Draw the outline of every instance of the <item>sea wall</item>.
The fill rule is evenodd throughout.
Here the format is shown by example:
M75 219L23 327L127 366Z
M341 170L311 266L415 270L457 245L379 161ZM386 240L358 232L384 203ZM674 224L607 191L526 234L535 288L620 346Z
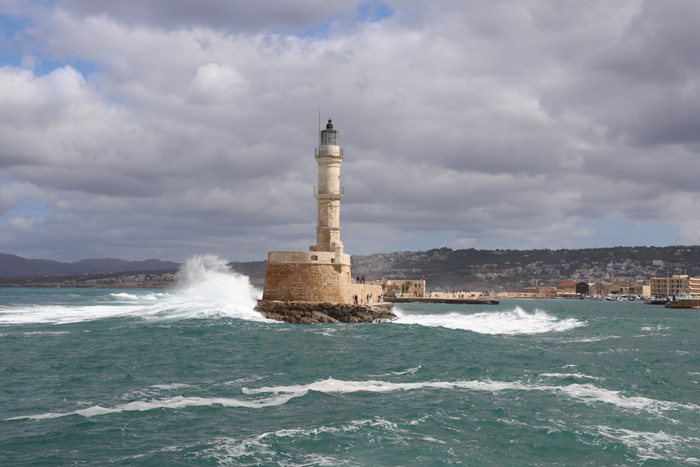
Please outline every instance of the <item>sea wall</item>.
M357 294L358 298L359 304L367 304L367 296L371 294L374 305L379 301L378 297L383 294L383 290L380 285L370 284L351 284L351 297Z
M677 301L671 301L665 304L665 308L689 309L700 309L700 299L682 299Z
M445 298L415 297L407 297L403 298L391 297L386 297L385 300L392 303L427 303L450 304L471 304L498 305L500 301L491 299L467 299Z

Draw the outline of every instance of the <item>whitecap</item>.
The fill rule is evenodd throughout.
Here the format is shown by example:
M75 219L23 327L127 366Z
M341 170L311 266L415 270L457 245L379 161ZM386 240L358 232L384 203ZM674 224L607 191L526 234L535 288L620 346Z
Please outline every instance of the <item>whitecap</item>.
M279 460L279 454L266 443L266 438L271 434L264 434L245 438L223 437L214 438L212 442L213 446L195 454L198 459L212 459L219 465L238 465L241 457L246 458L254 457L258 464L271 465L279 465L283 467L297 467L312 466L331 467L343 465L357 465L353 462L337 458L331 456L312 453L301 453L296 456L297 463L284 458Z
M600 381L606 378L597 377L586 375L579 373L543 373L538 376L541 378L566 378L589 379L596 380Z
M258 458L261 456L272 456L274 453L269 446L262 442L264 436L258 436L241 439L220 436L213 439L213 446L196 455L200 458L214 458L218 464L232 464L236 463L238 458L245 456L254 456Z
M54 336L59 335L70 334L70 331L29 331L31 332L13 333L0 333L0 338L20 335L25 336L37 336L35 335L44 336Z
M614 428L606 426L599 426L594 429L605 437L616 442L619 442L636 451L641 460L644 461L651 459L676 461L694 462L693 458L684 458L679 452L684 446L696 444L700 441L700 438L690 437L685 437L669 434L662 431L658 432L647 432L637 431L621 428Z
M181 383L173 383L171 384L159 384L150 386L150 388L160 390L171 390L176 389L189 388L193 387L192 385Z
M394 371L377 375L368 375L371 377L381 377L393 375L394 376L409 375L413 376L416 372L422 368L422 365L418 365L417 367L409 368L405 370L401 371Z
M151 321L164 320L234 318L251 321L274 322L266 319L254 309L261 292L252 286L247 277L230 271L225 261L213 256L196 256L186 261L178 274L178 282L179 288L169 293L145 293L115 292L108 294L114 299L107 304L93 305L42 305L12 307L0 309L0 325L39 324L62 324L83 322L121 317L126 317Z
M397 383L374 380L360 381L346 381L330 378L305 385L263 387L255 389L243 388L244 394L262 394L266 393L287 394L293 397L300 397L311 391L327 393L345 393L364 392L385 393L404 390L433 389L463 389L477 391L497 392L502 391L541 391L564 394L570 397L587 402L599 402L611 404L624 409L636 409L656 413L668 410L688 410L697 411L700 407L692 403L684 404L675 402L663 401L637 396L624 397L620 391L616 391L600 388L590 384L573 384L565 386L537 385L515 382L502 382L487 380L462 381L448 382L444 381L428 382Z
M123 292L121 293L114 293L108 294L112 297L117 299L130 300L138 300L139 296L132 294Z
M417 367L410 368L403 371L396 372L392 372L393 375L413 375L419 370L422 368L422 365L418 365Z
M557 339L554 341L569 344L574 343L592 343L610 339L619 339L621 336L611 335L609 336L583 337L579 338L569 338Z
M258 400L246 400L218 397L213 398L197 397L185 397L179 396L168 399L141 401L135 401L113 407L92 406L87 408L65 413L49 413L14 417L5 419L6 421L17 420L37 420L50 419L76 415L91 418L89 417L125 412L140 412L158 409L179 409L191 407L213 406L255 408L259 408L284 404L294 396L287 395L283 396L276 396Z
M223 382L225 383L222 384L228 386L233 385L238 385L244 383L249 383L265 378L262 376L253 375L248 377L240 378L235 380Z
M3 310L0 313L0 325L39 324L64 324L96 320L124 316L134 314L143 308L141 306L133 305L126 306L112 305L72 306L60 306L56 305L46 306L32 305L34 306L16 307Z
M252 396L273 394L271 396L247 400L221 397L208 398L204 397L186 397L180 396L167 399L159 399L143 401L134 401L114 407L93 406L70 412L21 416L10 418L5 420L38 420L77 415L87 417L133 411L145 411L162 408L171 409L180 409L188 407L210 406L237 407L259 409L272 406L282 405L294 398L302 397L312 391L331 394L345 394L358 392L385 393L426 389L449 390L457 389L497 393L503 391L540 391L565 395L571 398L588 403L596 402L610 404L622 409L639 410L657 414L674 410L699 411L700 407L691 403L684 404L675 402L657 400L639 396L623 396L621 392L600 388L590 384L574 384L563 386L541 385L518 382L505 382L488 380L413 382L396 383L377 380L348 381L330 378L306 384L283 386L269 386L257 388L242 388L242 394Z
M587 324L574 318L560 319L541 310L537 310L533 313L528 313L517 306L513 311L501 311L473 313L460 313L456 312L427 314L401 311L397 309L393 312L399 317L393 323L402 324L416 324L431 327L442 327L452 329L467 330L483 334L492 334L517 335L567 331Z

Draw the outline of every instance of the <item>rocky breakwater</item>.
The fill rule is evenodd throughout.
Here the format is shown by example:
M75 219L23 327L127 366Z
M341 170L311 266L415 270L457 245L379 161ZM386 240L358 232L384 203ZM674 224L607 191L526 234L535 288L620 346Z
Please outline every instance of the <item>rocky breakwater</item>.
M296 324L310 324L333 323L339 322L346 323L378 322L396 319L396 315L390 311L391 303L382 303L375 305L360 305L280 301L267 301L259 300L256 309L266 318Z

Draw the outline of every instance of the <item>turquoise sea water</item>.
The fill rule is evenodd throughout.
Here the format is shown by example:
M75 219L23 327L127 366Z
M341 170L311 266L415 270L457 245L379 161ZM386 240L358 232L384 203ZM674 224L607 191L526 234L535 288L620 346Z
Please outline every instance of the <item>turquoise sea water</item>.
M243 278L221 273L204 273L180 290L48 289L0 289L0 465L192 465L355 466L378 465L514 465L700 465L700 313L625 302L506 300L495 306L405 304L398 308L399 319L393 323L298 326L264 320L251 309L255 293Z

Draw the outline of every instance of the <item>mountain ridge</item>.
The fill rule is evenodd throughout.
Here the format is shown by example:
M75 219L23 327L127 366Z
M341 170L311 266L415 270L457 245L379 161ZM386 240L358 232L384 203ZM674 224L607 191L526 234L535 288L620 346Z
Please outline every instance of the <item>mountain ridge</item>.
M66 263L52 260L38 259L29 259L13 254L0 253L0 277L41 276L54 276L85 274L93 274L116 273L132 271L153 271L179 269L180 264L175 262L150 259L139 261L127 261L115 258L85 259L71 263Z
M365 276L366 280L391 279L426 279L429 289L442 288L454 290L518 290L530 286L554 285L567 280L590 282L630 282L647 280L652 277L673 274L700 276L700 246L681 246L653 247L637 246L578 249L489 250L437 248L425 251L407 251L366 255L352 255L352 272L354 277ZM51 260L30 260L14 255L0 254L0 277L120 273L138 271L171 271L179 269L180 264L156 259L130 262L116 259L83 260L73 263L62 263ZM254 286L263 286L266 267L266 261L230 262L231 269L249 277Z

